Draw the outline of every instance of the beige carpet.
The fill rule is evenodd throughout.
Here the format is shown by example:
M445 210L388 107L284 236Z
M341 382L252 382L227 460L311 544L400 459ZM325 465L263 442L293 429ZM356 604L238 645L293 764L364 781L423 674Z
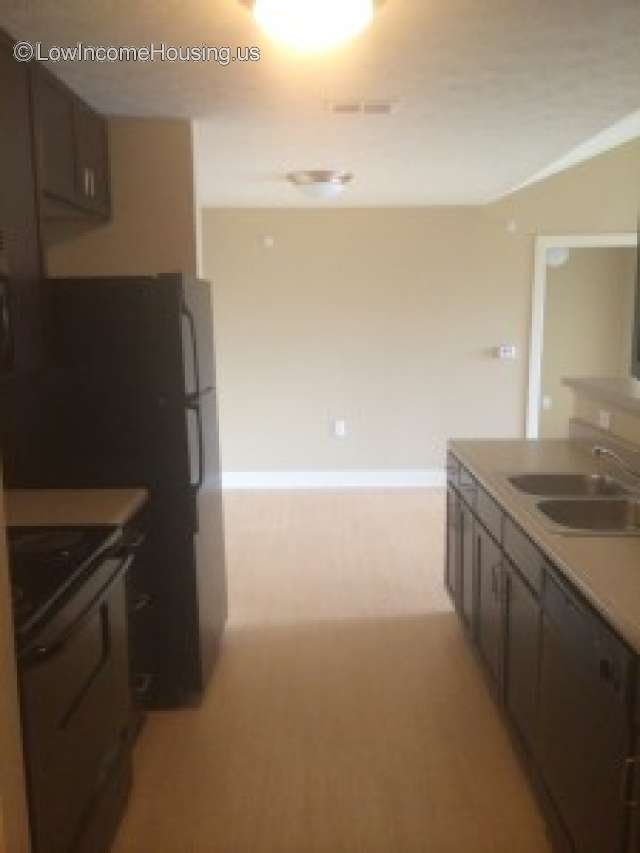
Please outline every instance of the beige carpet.
M136 779L131 804L115 847L116 853L417 853L541 853L548 850L543 824L480 674L442 590L443 532L443 494L435 491L233 494L227 496L228 554L232 621L218 669L201 709L152 715L136 752Z

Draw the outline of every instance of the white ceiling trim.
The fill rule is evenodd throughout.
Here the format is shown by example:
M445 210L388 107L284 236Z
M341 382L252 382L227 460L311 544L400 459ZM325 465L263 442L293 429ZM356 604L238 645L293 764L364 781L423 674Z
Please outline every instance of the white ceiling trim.
M512 189L507 193L497 197L496 200L547 178L576 166L617 147L640 137L640 110L637 110L593 137L574 148L562 157L554 161L525 181Z

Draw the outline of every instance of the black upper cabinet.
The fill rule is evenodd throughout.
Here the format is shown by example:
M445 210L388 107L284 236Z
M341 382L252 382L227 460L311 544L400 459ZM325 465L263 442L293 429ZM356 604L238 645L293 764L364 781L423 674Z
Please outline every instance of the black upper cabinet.
M104 215L108 215L110 198L109 189L108 142L106 121L87 106L77 101L75 105L74 116L76 163L76 186L84 205Z
M105 119L90 108L39 64L32 69L34 111L40 184L43 201L43 213L45 217L88 213L106 218L110 211L107 123Z
M29 372L40 367L44 358L44 341L41 322L41 265L34 164L28 66L15 61L12 53L13 43L0 32L0 225L2 250L2 347L3 353L1 378L11 373Z
M51 198L73 204L76 200L75 144L74 133L74 102L65 88L47 72L37 66L33 71L34 101L36 116L36 133L41 191Z

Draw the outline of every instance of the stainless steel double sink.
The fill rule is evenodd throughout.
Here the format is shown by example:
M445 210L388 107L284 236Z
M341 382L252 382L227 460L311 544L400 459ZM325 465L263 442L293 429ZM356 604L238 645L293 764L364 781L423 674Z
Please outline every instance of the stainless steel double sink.
M518 491L537 498L535 505L538 512L560 533L578 535L621 536L640 536L640 495L615 478L599 474L561 473L523 473L507 477L508 481Z

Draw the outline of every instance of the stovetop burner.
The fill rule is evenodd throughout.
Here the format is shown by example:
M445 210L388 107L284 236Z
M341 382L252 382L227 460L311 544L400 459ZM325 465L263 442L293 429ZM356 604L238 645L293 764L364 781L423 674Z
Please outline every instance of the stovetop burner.
M10 569L15 623L18 632L46 612L51 604L61 596L81 574L89 570L92 561L107 546L118 538L119 532L116 527L95 527L9 528L8 534L10 558Z

